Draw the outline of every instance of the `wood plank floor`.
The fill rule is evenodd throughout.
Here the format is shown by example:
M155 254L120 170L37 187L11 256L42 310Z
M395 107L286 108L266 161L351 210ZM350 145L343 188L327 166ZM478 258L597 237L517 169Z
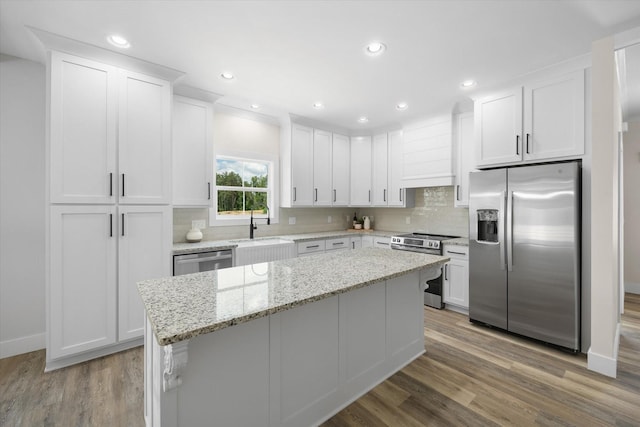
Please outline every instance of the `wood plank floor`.
M567 354L540 344L469 323L467 317L453 312L425 308L426 354L327 421L323 426L490 426L497 425L520 426L534 425L553 426L640 426L640 295L626 294L616 380L586 370L586 356ZM137 348L49 373L43 373L45 352L39 351L0 360L0 426L143 426L143 397L142 348Z

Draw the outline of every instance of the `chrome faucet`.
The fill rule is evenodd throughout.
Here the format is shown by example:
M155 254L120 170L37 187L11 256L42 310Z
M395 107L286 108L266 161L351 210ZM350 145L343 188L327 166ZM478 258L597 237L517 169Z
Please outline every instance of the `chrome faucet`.
M257 224L254 224L253 210L252 208L251 212L249 228L249 238L252 239L254 238L254 232L257 228ZM266 225L270 225L269 209L267 205L265 207L267 211L267 220Z

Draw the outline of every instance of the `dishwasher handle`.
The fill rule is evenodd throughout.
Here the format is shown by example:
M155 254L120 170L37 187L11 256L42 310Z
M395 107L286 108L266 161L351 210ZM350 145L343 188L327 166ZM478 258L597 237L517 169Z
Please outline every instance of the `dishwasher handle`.
M177 255L175 257L175 262L178 264L188 264L211 261L216 261L228 259L232 259L232 252L227 250L223 251L209 252L197 254Z

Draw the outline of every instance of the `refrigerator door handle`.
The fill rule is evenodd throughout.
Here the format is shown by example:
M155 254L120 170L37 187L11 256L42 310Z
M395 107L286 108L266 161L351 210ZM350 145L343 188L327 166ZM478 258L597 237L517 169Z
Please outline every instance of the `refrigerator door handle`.
M508 271L513 271L513 208L513 204L514 192L510 190L507 194L507 211L506 241L507 257L507 267Z
M507 201L506 203L507 197L506 191L502 191L501 194L500 210L498 228L498 239L500 247L499 249L500 255L500 269L504 271L506 267L505 254L505 232L504 234L505 226L505 216L507 211L506 207Z

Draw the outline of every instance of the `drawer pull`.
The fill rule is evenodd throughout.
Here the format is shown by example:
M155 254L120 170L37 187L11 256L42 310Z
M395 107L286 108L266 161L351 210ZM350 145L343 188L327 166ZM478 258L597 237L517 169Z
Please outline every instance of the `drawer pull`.
M464 255L466 256L467 254L463 252L449 251L448 249L446 252L451 254Z

